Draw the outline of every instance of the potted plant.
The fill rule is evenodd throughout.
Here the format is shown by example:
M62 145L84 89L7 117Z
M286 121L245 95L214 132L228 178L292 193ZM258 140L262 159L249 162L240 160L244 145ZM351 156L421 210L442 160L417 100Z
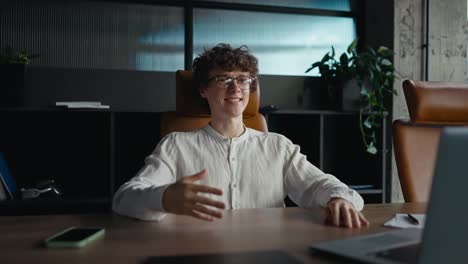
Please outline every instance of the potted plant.
M385 47L379 47L376 51L372 48L368 48L360 52L356 50L358 41L356 38L348 47L346 51L340 55L339 60L335 59L335 51L333 45L330 52L326 53L321 60L314 63L306 71L306 73L315 68L319 68L320 79L326 86L334 104L342 104L343 94L343 89L350 86L354 83L358 90L359 112L359 124L361 131L362 139L368 153L377 154L376 133L377 128L381 126L383 118L387 109L387 97L397 93L393 88L393 82L395 78L395 69L391 60L393 56L393 51Z
M16 107L21 105L23 100L22 99L24 91L25 79L26 66L35 55L31 55L25 52L15 52L11 47L0 49L0 77L2 81L2 85L0 87L0 107Z

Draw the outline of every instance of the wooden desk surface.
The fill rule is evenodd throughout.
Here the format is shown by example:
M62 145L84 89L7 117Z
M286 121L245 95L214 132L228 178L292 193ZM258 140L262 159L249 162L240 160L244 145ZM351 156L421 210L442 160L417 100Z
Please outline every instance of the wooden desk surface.
M289 253L305 263L336 263L329 259L312 255L307 250L308 245L321 241L342 238L388 230L383 224L397 212L412 213L423 213L426 208L426 203L413 203L411 204L372 204L366 205L364 213L371 222L370 228L356 229L337 228L323 225L323 211L316 209L288 208L254 209L245 209L225 211L224 218L210 223L184 216L167 215L162 222L145 222L111 214L89 215L8 216L0 217L0 241L1 263L141 263L147 256L214 253L279 249ZM45 238L70 226L102 226L106 228L106 236L82 249L48 249L43 247L41 241Z

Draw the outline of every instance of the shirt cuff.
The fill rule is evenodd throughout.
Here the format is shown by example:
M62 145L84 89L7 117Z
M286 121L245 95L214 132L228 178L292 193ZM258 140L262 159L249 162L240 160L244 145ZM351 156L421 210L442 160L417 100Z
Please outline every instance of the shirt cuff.
M166 212L164 208L163 209L163 205L162 198L163 200L163 195L168 186L172 184L166 184L168 185L157 186L159 187L154 187L148 192L149 194L147 198L146 204L150 205L150 209L164 213Z
M341 198L346 200L353 204L355 208L359 211L361 211L362 210L364 206L364 202L362 196L354 190L350 188L338 188L331 191L327 204L332 198Z
M152 211L154 212L149 211L148 212L136 214L137 215L130 216L140 220L149 221L161 221L166 215L167 214L159 211Z

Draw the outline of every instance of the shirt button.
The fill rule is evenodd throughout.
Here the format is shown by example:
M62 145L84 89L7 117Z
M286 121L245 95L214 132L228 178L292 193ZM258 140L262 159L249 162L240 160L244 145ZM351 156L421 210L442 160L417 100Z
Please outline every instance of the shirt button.
M235 182L232 186L235 188L237 188L237 184Z
M234 162L235 162L235 158L231 158L231 161Z

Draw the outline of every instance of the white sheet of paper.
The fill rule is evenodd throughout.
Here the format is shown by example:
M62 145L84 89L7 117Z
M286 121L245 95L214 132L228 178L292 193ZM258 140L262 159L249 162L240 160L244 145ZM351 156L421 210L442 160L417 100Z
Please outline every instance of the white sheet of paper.
M407 215L408 214L396 214L394 217L385 223L384 222L384 226L390 227L403 228L423 228L425 223L425 214L411 214L420 222L419 224L415 224L411 222Z

